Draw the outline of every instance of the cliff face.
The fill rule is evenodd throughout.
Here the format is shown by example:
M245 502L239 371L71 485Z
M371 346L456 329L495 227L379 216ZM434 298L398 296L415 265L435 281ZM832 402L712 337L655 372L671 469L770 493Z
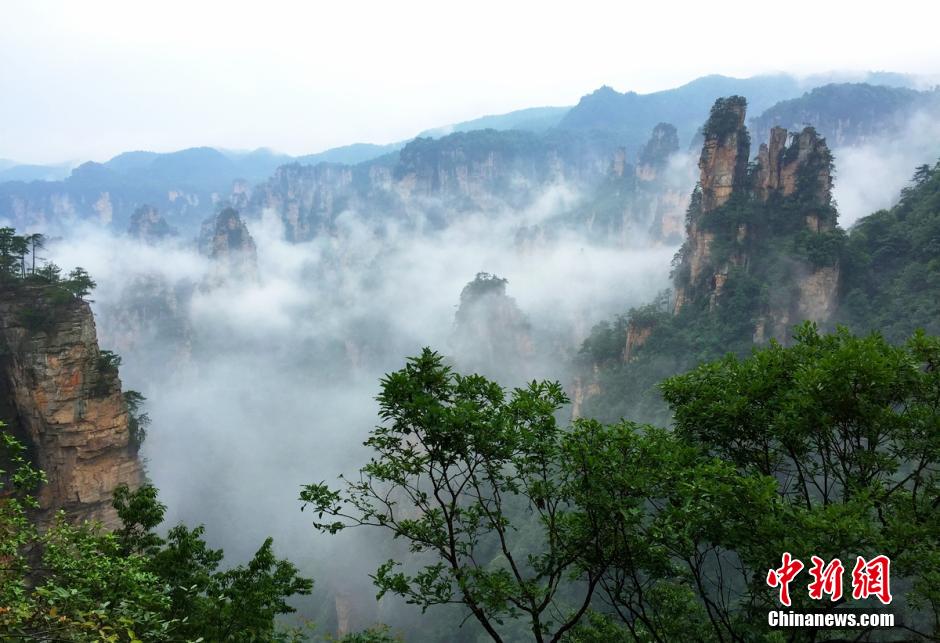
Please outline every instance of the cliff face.
M247 228L237 211L229 207L222 210L213 218L209 219L203 224L199 240L199 251L213 260L213 268L209 278L210 283L216 285L232 279L237 280L255 280L258 276L257 251L256 245Z
M678 140L675 128L668 123L660 123L653 130L647 142L641 150L637 164L629 163L626 148L617 149L612 155L606 175L600 183L583 190L588 197L571 212L562 216L563 222L596 241L623 247L647 247L651 244L661 243L678 244L681 240L685 213L689 200L689 192L695 180L694 175L682 164L672 164L678 149Z
M455 356L463 369L496 377L505 376L516 381L524 376L534 355L534 349L529 322L514 300L506 294L506 280L485 273L481 273L463 289L455 319L453 341Z
M804 192L808 202L812 202L827 207L831 202L832 178L829 163L831 157L825 140L819 137L813 128L808 127L793 136L793 140L788 144L790 135L786 129L775 127L770 132L769 143L760 144L757 160L758 165L753 188L757 197L765 203L773 197L787 198L796 195L798 190ZM814 218L813 222L807 221L807 225L817 231L822 227L830 230L834 225L834 220L824 221L817 220L819 213L810 213Z
M331 229L336 217L346 207L354 193L352 185L353 171L349 166L322 163L312 166L293 164L279 167L272 178L255 189L249 206L256 211L271 209L278 212L284 224L286 237L295 242L308 240ZM381 177L376 176L376 183L382 184Z
M790 325L804 319L820 322L827 320L833 311L839 279L839 264L822 250L839 241L832 198L832 158L825 141L810 126L793 135L781 128L773 128L767 143L760 146L755 166L748 166L749 136L745 125L745 99L733 97L717 101L705 130L705 139L699 165L701 175L687 215L687 240L680 253L680 262L675 272L675 314L688 305L706 306L710 311L720 306L730 283L740 294L750 279L772 290L766 300L753 302L747 313L754 315L754 339L761 342L771 336L785 341ZM767 283L772 274L779 283Z
M117 527L117 517L111 505L112 492L120 483L135 488L143 481L142 466L129 445L128 418L116 369L103 366L97 341L94 319L87 303L78 299L52 304L42 287L27 287L0 290L0 398L4 419L28 444L35 462L46 474L48 481L38 493L40 522L48 521L54 512L62 508L72 520L98 519L110 528ZM36 319L46 319L38 330Z
M746 103L743 98L735 96L717 101L705 129L705 139L698 166L701 172L699 182L702 196L701 209L704 214L726 204L734 191L741 188L746 178L750 141L747 130L744 126Z
M130 236L147 243L153 243L177 234L176 230L170 226L156 208L146 205L135 210L131 218L128 230Z
M348 210L364 216L381 213L375 220L378 225L391 218L413 225L446 225L453 214L470 211L494 211L531 205L551 184L564 183L576 186L593 186L603 179L616 145L611 139L561 133L538 134L522 131L477 130L456 133L436 139L418 138L408 144L397 154L352 166L322 163L314 166L294 164L280 167L271 179L253 190L249 207L250 213L256 215L265 210L275 211L283 221L288 239L301 242L333 231L337 216Z

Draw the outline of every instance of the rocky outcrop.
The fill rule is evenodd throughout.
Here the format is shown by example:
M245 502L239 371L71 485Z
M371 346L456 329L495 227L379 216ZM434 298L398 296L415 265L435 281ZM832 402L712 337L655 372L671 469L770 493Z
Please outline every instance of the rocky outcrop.
M494 377L512 379L524 375L534 354L534 350L529 323L514 299L506 294L506 280L486 273L480 273L461 291L460 302L455 318L453 344L456 358L464 370L478 372Z
M636 351L643 346L652 334L656 324L632 318L628 325L625 347L623 358L624 362L629 362L635 358Z
M830 319L836 309L840 272L839 266L829 266L810 271L796 279L795 288L795 296L790 305L772 310L758 319L755 329L755 343L761 343L769 339L766 335L769 330L772 337L786 343L790 327L803 320L811 320L817 322L823 322Z
M144 480L141 464L129 444L128 418L116 369L99 350L93 316L87 303L72 297L51 296L47 287L31 286L6 287L0 290L0 401L3 418L28 445L35 464L45 472L48 481L38 492L40 522L47 522L56 510L62 510L73 520L98 519L108 527L117 527L117 516L111 505L112 492L120 483L135 488Z
M353 184L353 168L343 165L323 163L312 166L293 164L279 167L271 179L254 189L250 207L255 211L271 210L279 214L284 226L287 239L294 242L304 241L332 230L336 217L343 212L356 194ZM376 174L375 179L381 182L381 178Z
M177 234L177 230L170 226L156 208L145 204L139 208L132 214L128 230L130 236L146 243L152 244Z
M700 170L701 209L704 214L725 204L734 192L742 187L746 179L750 140L744 123L746 111L746 100L739 96L734 96L716 101L704 132L705 140L698 166Z
M284 224L287 239L300 242L336 232L338 217L345 212L351 212L379 227L390 221L416 226L426 225L443 226L450 222L449 217L472 211L494 212L531 206L548 186L563 183L578 187L593 188L604 179L617 145L616 140L557 132L539 134L523 131L476 130L451 134L437 139L417 138L403 147L399 153L353 166L330 163L309 166L293 164L280 167L273 177L252 191L249 209L252 216L266 210L276 212Z
M213 264L209 279L210 285L216 285L232 280L236 281L253 280L258 279L257 249L248 229L236 210L230 207L225 207L216 216L203 223L199 241L199 251L210 258Z
M748 168L749 135L744 125L746 102L739 97L718 100L704 129L705 137L699 166L701 175L688 210L687 239L680 253L680 262L675 272L675 314L694 301L712 311L721 305L722 297L735 271L765 279L772 274L790 283L764 283L771 291L764 309L756 312L755 341L762 341L768 333L779 339L786 339L789 326L801 320L825 321L832 313L837 291L839 270L834 258L820 257L817 249L826 245L800 234L807 228L812 235L827 235L836 229L836 211L832 204L832 157L825 142L811 126L794 135L781 128L773 128L767 142L760 146L755 167ZM802 245L815 251L784 256L785 249ZM781 268L773 271L768 267L775 262Z
M592 371L590 375L578 375L575 377L571 387L572 393L571 397L572 403L571 413L573 420L582 417L584 405L586 401L598 395L601 390L600 385L598 380L600 369L597 364L592 364Z
M665 166L672 154L678 152L679 148L678 134L675 127L668 123L660 123L655 126L649 140L640 152L638 162L638 172L641 178L655 178L657 172Z
M769 144L761 144L758 154L758 168L754 189L758 197L765 202L774 196L790 197L796 194L799 188L811 200L820 204L829 204L831 200L832 181L831 170L832 159L825 140L819 137L813 127L806 127L799 133L792 136L783 128L775 127L770 132Z
M666 123L660 123L654 129L640 154L640 161L636 165L629 163L625 147L614 150L605 178L600 184L584 191L591 196L565 216L566 222L596 241L623 247L645 247L659 243L678 244L681 240L689 193L695 181L694 175L676 154L678 147L675 128Z

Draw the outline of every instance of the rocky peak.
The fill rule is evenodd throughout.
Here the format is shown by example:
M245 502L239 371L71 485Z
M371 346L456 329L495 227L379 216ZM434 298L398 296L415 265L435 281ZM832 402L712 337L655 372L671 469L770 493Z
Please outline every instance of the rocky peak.
M679 141L676 128L668 123L659 123L654 127L649 140L642 149L639 156L639 162L641 166L648 166L654 168L660 168L664 166L672 154L679 150Z
M754 188L758 196L765 201L775 195L783 197L793 196L798 189L805 190L809 196L821 205L828 205L831 200L832 179L831 174L831 155L825 142L812 127L806 127L798 134L790 135L785 128L773 127L768 143L761 144L758 154L758 169Z
M620 178L624 176L625 169L627 168L626 157L626 149L623 147L619 147L614 153L609 172L609 175L613 177Z
M212 281L221 282L230 278L241 279L257 279L257 248L244 222L234 208L226 207L213 217L203 223L199 241L200 252L212 259L214 264Z
M110 501L114 490L121 483L136 489L143 481L142 467L130 442L128 417L115 362L99 350L94 320L89 304L77 298L50 297L48 287L36 286L5 287L0 292L0 411L15 434L26 442L37 466L45 472L48 481L36 494L40 503L39 522L47 522L60 508L73 520L100 520L108 528L116 527L119 522Z
M759 321L753 337L762 342L768 332L779 339L786 338L789 325L803 319L824 321L831 312L840 273L834 256L823 256L818 248L839 246L837 237L830 242L798 236L802 224L818 235L833 233L837 216L831 200L832 158L825 141L810 126L791 136L784 128L773 127L767 143L760 146L755 167L748 167L749 136L744 124L746 102L741 97L717 100L704 130L705 136L700 162L701 178L689 206L687 236L675 274L675 309L677 313L692 300L714 311L737 273L740 284L749 279L783 279L785 283L764 284L779 290L771 294L769 307L748 312Z
M507 280L487 273L478 273L476 278L465 286L460 295L460 303L455 318L455 327L453 341L457 358L463 369L477 371L493 377L506 376L512 378L523 373L534 353L529 323L514 299L506 294ZM507 368L516 370L507 373Z
M709 118L703 130L704 142L699 164L700 172L700 184L702 196L701 207L703 213L711 211L725 204L735 190L741 187L746 180L750 140L745 124L746 100L738 95L729 97L718 99L712 108Z
M143 205L135 210L131 217L128 232L130 236L146 243L153 243L177 234L176 230L170 226L156 208L148 205Z

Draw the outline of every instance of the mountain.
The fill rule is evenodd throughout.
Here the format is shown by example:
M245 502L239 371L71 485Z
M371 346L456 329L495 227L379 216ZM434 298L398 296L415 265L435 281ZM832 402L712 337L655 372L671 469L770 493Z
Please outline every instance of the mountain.
M212 262L212 269L208 279L208 286L220 285L230 280L257 280L258 273L257 254L257 247L247 227L235 209L228 207L221 210L217 215L206 220L203 224L198 242L200 252L209 257Z
M751 130L762 133L769 132L772 127L779 126L793 130L811 125L834 147L861 144L879 136L890 136L902 129L916 110L928 110L940 114L940 88L929 91L919 91L902 87L881 86L864 83L841 83L817 87L799 97L783 101L766 110L759 116L751 120Z
M514 299L506 294L507 280L487 273L480 273L464 287L460 295L460 302L456 313L452 341L456 360L464 370L491 376L500 375L507 376L510 381L523 381L528 373L528 366L534 355L533 341L530 324Z
M609 87L605 86L584 97L559 122L559 128L577 130L601 129L617 136L633 157L637 154L649 131L660 122L668 122L676 127L681 145L687 146L707 115L709 108L717 97L735 94L747 95L757 110L761 111L782 100L799 95L801 88L800 81L793 76L778 74L740 79L717 75L703 77L674 89L644 94L633 92L620 93Z
M68 176L71 170L71 164L65 163L52 165L19 164L12 161L3 161L0 165L0 183L10 181L46 181L61 180Z
M786 343L791 326L804 319L828 323L837 305L844 232L836 226L837 214L832 201L832 157L825 142L811 127L792 135L778 127L769 134L770 143L761 146L755 163L750 163L750 133L745 125L746 101L739 95L717 100L703 129L704 140L698 165L700 172L686 215L686 240L675 259L672 291L663 294L653 303L595 327L582 348L583 371L575 383L575 399L582 401L577 412L610 420L629 415L647 421L667 421L655 384L664 378L687 369L702 360L715 359L728 352L745 353L754 345L774 339Z
M22 229L37 227L59 233L85 220L125 230L135 210L144 205L156 208L170 225L186 236L197 234L199 223L229 201L243 208L254 184L270 194L273 183L293 184L309 193L306 202L296 204L299 210L317 210L315 191L330 195L324 210L331 212L368 192L367 202L399 212L417 197L443 196L465 209L525 203L538 187L560 179L593 189L605 175L615 153L622 148L625 163L644 165L639 157L653 129L661 123L673 126L680 150L689 147L715 98L730 94L750 95L752 112L768 110L781 100L798 98L811 84L839 78L835 74L803 80L782 74L741 79L709 75L673 89L647 94L619 93L606 86L582 98L575 107L538 107L484 117L426 131L433 136L385 145L358 143L296 158L263 149L248 152L199 147L168 153L137 151L123 153L103 163L83 163L65 177L65 166L0 166L0 219ZM856 94L845 92L826 99L826 109L818 108L816 94L809 95L803 103L782 105L766 117L790 128L809 117L825 136L845 120L844 115L867 109ZM922 94L892 86L873 89L887 107ZM891 74L870 74L860 77L902 85L910 79ZM512 196L506 188L508 180L519 180L520 194ZM883 119L876 114L855 128L873 127ZM319 186L303 188L293 177L301 175ZM326 176L340 177L341 185L322 185ZM310 232L297 231L297 239L309 238ZM323 164L328 166L317 170L298 170ZM290 217L289 228L299 227ZM415 185L407 183L413 173Z
M153 244L179 233L168 224L161 214L153 207L144 205L137 209L132 215L128 229L129 235L146 243Z
M940 240L940 164L918 167L912 185L903 191L898 205L861 219L848 233L838 227L832 192L834 161L825 139L811 126L794 133L773 126L752 163L750 133L745 126L745 99L735 96L717 101L705 126L698 184L692 194L687 216L686 240L674 262L672 290L661 294L654 302L597 325L581 349L581 372L573 384L577 413L610 420L628 416L648 421L669 421L656 386L664 378L730 352L742 355L772 339L787 345L794 325L809 320L830 331L839 323L858 333L877 331L893 342L902 342L920 327L931 334L940 331L936 293L940 280L936 258Z
M336 163L352 165L372 160L385 155L395 153L404 146L407 142L398 142L385 145L379 145L364 143L358 143L330 149L319 153L296 157L293 161L299 163L307 165L314 165L320 163Z
M841 301L835 319L859 332L879 331L891 342L903 342L919 327L932 335L940 335L940 300L937 296L940 283L940 161L932 166L924 165L917 168L911 186L903 190L899 202L889 210L882 210L860 220L852 228L845 251Z
M453 133L484 129L503 130L524 130L534 132L542 132L557 126L572 107L544 107L528 108L498 115L489 115L474 119L423 131L417 136L422 137L439 137Z
M507 209L517 210L533 203L548 185L564 182L573 185L592 186L604 176L615 148L602 134L550 130L541 134L519 130L476 130L447 135L438 139L418 138L405 145L399 153L354 166L322 163L314 166L295 164L280 167L271 178L253 190L245 211L250 216L258 216L266 208L279 213L285 225L287 237L293 241L304 241L335 230L336 218L346 210L353 210L381 225L395 221L413 225L447 226L451 217L464 212L488 212L494 214Z
M677 88L645 94L633 92L620 93L609 87L605 86L584 97L561 120L558 127L568 129L599 129L607 131L625 146L631 158L635 158L649 131L659 122L666 122L676 126L681 146L698 145L699 141L694 139L713 102L721 96L736 95L748 96L751 113L760 114L782 101L799 97L801 93L820 85L850 80L888 85L892 88L904 88L913 84L914 79L903 75L883 72L869 72L858 74L836 73L810 76L802 79L788 74L770 74L741 79L718 75L701 77ZM766 122L756 123L759 132L770 131ZM797 129L801 123L773 123Z

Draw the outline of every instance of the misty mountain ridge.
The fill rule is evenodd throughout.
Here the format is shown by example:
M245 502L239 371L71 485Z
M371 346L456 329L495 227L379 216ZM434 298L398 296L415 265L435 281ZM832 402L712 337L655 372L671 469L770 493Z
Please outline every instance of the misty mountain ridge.
M694 144L695 133L715 97L737 92L753 96L752 113L773 107L772 119L782 119L802 101L815 100L815 94L799 97L809 84L841 77L837 74L801 79L781 74L739 79L716 75L699 78L678 88L647 94L623 93L604 87L582 98L577 106L533 108L468 121L424 132L439 136L429 143L427 137L385 145L354 144L296 158L269 150L230 151L201 146L170 153L139 151L122 153L103 163L83 163L62 179L65 169L13 165L0 171L0 175L24 180L0 182L0 217L19 227L65 228L85 219L125 230L134 211L144 205L157 208L171 226L193 235L200 222L228 201L244 202L243 196L287 166L315 166L324 162L350 168L349 177L358 177L353 184L329 187L330 194L366 189L393 167L400 175L413 150L421 148L424 161L436 158L436 147L446 154L491 154L514 150L512 166L559 164L552 175L569 177L574 167L577 182L593 191L619 148L624 148L626 162L635 162L655 126L663 122L675 126L682 149ZM923 100L922 93L899 86L915 84L913 79L901 75L870 73L860 77L892 84L875 90L883 107L863 113L855 129L873 130L892 115L889 108ZM855 93L829 89L830 98L814 111L793 116L818 120L822 134L829 135L829 122L843 122L842 113L854 109L845 102L856 100ZM460 139L453 135L490 130L495 133ZM533 175L531 171L515 177L503 175L505 185ZM500 202L507 200L505 191L490 195ZM470 200L477 205L489 202L477 196ZM521 140L527 140L525 151L517 148ZM798 101L776 106L780 100ZM53 181L42 181L38 178L59 178Z

